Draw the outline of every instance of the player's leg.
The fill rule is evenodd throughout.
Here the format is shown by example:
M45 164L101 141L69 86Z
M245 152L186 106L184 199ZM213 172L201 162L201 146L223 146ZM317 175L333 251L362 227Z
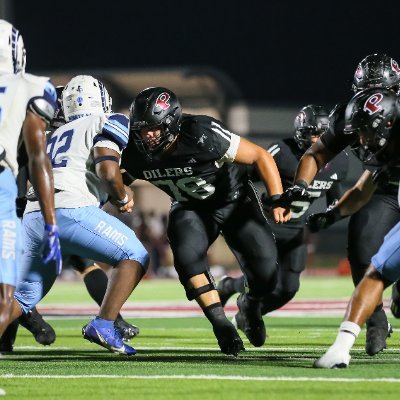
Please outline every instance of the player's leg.
M264 315L280 308L294 298L300 287L300 274L305 268L307 253L307 249L304 243L304 229L291 227L283 225L274 230L278 251L278 267L277 282L274 290L263 298L262 313Z
M16 207L15 200L17 196L17 188L14 175L10 170L0 166L0 202L1 206L0 211L0 279L0 337L10 322L10 318L14 293L18 280L18 265L20 261L22 251L21 238L21 224L19 219L16 214Z
M178 204L171 209L168 227L168 235L174 258L174 264L182 284L185 289L188 300L196 300L211 324L222 353L236 355L243 349L243 344L236 330L232 324L226 317L217 292L213 278L209 272L207 261L207 250L219 235L219 226L209 215L185 209Z
M65 254L73 254L109 264L113 266L105 295L101 304L98 316L89 323L83 330L84 338L94 342L114 352L130 355L136 353L135 349L123 343L120 331L115 328L115 321L121 308L142 278L147 268L149 259L147 252L132 230L116 218L93 206L74 209L59 209L57 217L62 220L63 231L60 237Z
M274 289L276 283L277 261L277 250L273 234L258 202L247 196L235 209L226 220L222 229L225 240L237 257L246 280L246 291L239 296L237 302L239 310L235 317L236 325L244 332L251 343L255 346L262 346L266 339L266 331L261 311L262 299Z
M354 343L360 332L362 326L372 314L381 300L383 291L392 282L400 279L400 222L387 235L383 244L376 255L372 257L372 262L365 275L356 288L348 305L345 315L344 320L341 325L336 339L334 343L323 356L314 363L314 367L325 368L347 367L350 360L350 351Z
M397 195L393 196L380 194L374 194L369 202L358 212L352 216L349 223L348 238L348 256L351 266L353 282L355 286L359 283L370 263L372 256L376 253L383 242L385 236L400 219L400 214L397 202ZM386 346L386 340L391 332L391 327L387 320L381 301L377 305L376 309L367 322L366 343L366 352L370 355L374 355L383 350Z
M239 277L235 277L225 276L221 278L217 285L217 289L222 305L225 306L228 300L236 293L240 293L244 291L245 287L245 279L243 275Z
M102 302L107 289L108 281L108 277L101 267L92 260L74 255L69 257L69 261L76 270L81 274L87 290L92 299L100 306ZM136 326L129 323L123 319L119 312L115 322L116 327L120 330L123 338L127 340L131 339L139 334L139 328Z

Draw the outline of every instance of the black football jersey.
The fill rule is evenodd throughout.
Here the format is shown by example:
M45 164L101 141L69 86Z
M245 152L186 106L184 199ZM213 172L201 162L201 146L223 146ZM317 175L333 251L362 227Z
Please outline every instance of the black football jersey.
M232 133L219 121L207 116L183 114L179 135L173 151L148 158L138 150L132 137L122 155L121 168L126 170L131 177L148 181L167 193L174 200L198 207L218 207L238 199L244 194L248 179L246 168L229 160L229 155L240 140L239 136Z
M309 186L307 190L311 198L311 202L300 201L292 203L292 218L288 223L295 224L304 224L305 214L311 203L318 198L326 195L328 191L333 191L337 185L345 179L348 169L348 156L346 152L342 151L323 168L319 171ZM299 161L304 152L300 150L294 138L290 137L279 141L273 144L268 148L268 152L273 156L279 170L284 190L293 185L293 182ZM339 197L343 193L338 193Z
M353 154L363 162L363 168L373 172L382 167L381 163L372 156L368 161L364 161L365 152L359 142L359 138L357 133L347 134L344 133L344 128L345 112L347 104L339 104L332 111L329 118L329 129L321 138L322 143L331 151L337 154L348 146L350 146ZM394 166L389 168L387 174L392 178L385 180L381 180L378 184L377 192L379 193L394 194L398 192L399 185L398 181L399 171L399 166Z

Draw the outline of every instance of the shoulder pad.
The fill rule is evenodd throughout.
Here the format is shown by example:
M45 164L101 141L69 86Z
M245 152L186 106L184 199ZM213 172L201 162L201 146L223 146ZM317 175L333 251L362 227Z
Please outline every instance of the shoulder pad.
M49 125L54 116L56 112L58 107L57 100L57 96L55 88L51 82L48 80L43 82L43 94L40 96L36 96L31 98L28 103L28 110L32 112L38 116L42 119Z
M107 119L103 127L100 135L96 138L95 142L101 140L109 140L117 144L120 150L123 150L127 145L129 138L129 119L123 114L110 114L112 115L107 115Z

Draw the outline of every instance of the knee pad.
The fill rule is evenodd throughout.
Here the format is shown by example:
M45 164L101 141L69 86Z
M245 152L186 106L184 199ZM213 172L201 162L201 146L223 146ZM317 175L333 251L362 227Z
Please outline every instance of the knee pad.
M214 279L211 274L207 271L204 271L204 275L205 275L209 283L205 285L198 288L191 288L187 287L188 283L188 282L191 277L188 277L183 285L185 289L187 298L190 302L191 301L197 298L201 295L208 292L215 290L216 290L216 287Z

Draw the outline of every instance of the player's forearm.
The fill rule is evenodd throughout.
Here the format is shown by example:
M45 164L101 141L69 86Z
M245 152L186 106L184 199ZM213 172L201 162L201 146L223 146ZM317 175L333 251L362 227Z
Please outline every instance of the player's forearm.
M351 189L347 190L338 202L335 208L339 208L341 216L348 216L352 215L362 208L370 199L376 189L376 185L372 181L372 177L370 173L366 170L355 185Z
M126 195L125 187L123 181L122 176L120 172L119 167L116 163L111 163L104 162L97 165L96 170L97 174L101 180L104 187L106 191L114 200L121 201L125 199Z
M264 152L255 162L255 166L267 190L269 196L273 196L279 194L283 192L282 184L279 171L273 158L268 152Z
M29 161L30 179L39 202L45 223L48 224L55 225L56 221L54 201L54 184L51 164L49 159L45 153L41 153L36 155L31 155Z

